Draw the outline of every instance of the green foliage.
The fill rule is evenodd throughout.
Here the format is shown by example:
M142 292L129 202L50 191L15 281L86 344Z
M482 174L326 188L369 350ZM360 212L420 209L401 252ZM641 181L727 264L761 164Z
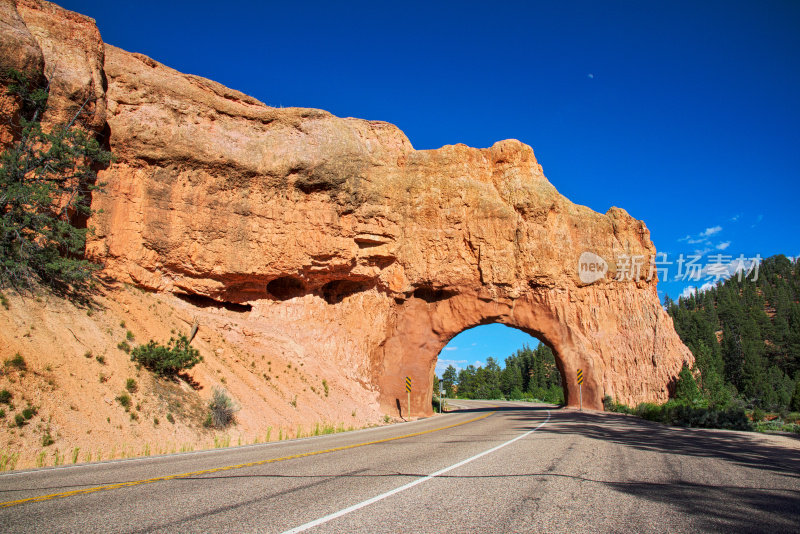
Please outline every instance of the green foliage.
M23 357L17 352L12 358L6 360L4 364L6 368L14 368L20 371L24 371L27 370L27 365Z
M51 445L54 444L55 440L54 439L48 430L42 437L42 446L46 447Z
M552 350L546 344L541 344L534 350L526 346L507 358L503 370L494 358L487 358L485 366L477 368L471 365L456 374L456 369L450 365L443 374L442 381L449 397L457 396L463 398L497 399L512 398L519 400L527 399L559 404L564 403L564 396L560 373L557 368Z
M15 413L15 423L18 427L22 427L25 423L26 421L24 417L21 413L17 413L16 415Z
M621 403L617 403L610 395L606 395L603 399L604 410L610 412L630 414L632 412L631 408L626 405Z
M800 433L800 424L785 421L778 418L773 420L758 422L754 426L755 431L768 433L771 432L781 432Z
M128 378L126 381L126 390L130 393L134 393L138 390L138 386L134 378Z
M192 367L203 360L198 350L190 346L188 338L184 335L180 335L177 339L171 337L166 347L151 340L146 344L135 348L131 353L131 360L136 362L162 377L174 377L179 373Z
M444 390L447 397L455 397L455 392L454 387L457 383L458 376L456 368L453 365L449 365L444 372L442 376L442 385Z
M329 386L326 379L324 379L322 380L322 384L324 391L325 398L329 396Z
M167 421L173 424L175 423L175 420L173 414L170 412L168 412L166 416Z
M8 71L1 75L8 86L8 94L16 100L21 109L19 120L10 124L16 142L0 156L0 285L11 285L18 288L28 288L39 282L59 291L84 290L96 267L83 257L88 229L84 223L91 214L90 197L99 187L96 180L96 169L111 162L111 153L102 149L94 134L81 127L85 106L81 107L68 124L56 125L49 131L43 130L40 120L47 106L47 87L36 87L23 73Z
M9 404L13 396L7 389L3 389L1 390L0 391L0 403L7 404Z
M22 413L23 417L26 421L32 419L38 412L38 411L35 407L29 406L24 409L23 409L21 413Z
M694 405L690 402L685 400L671 400L664 404L642 403L632 409L626 405L617 403L608 395L603 399L605 411L631 414L644 419L671 425L690 427L717 428L739 430L751 430L752 427L743 407L739 405L732 405L722 409Z
M800 376L796 378L796 382L793 394L791 400L790 405L790 409L795 412L800 412Z
M0 293L0 305L1 305L7 310L10 308L10 304L6 296L1 292Z
M702 399L699 389L691 370L685 362L679 374L675 389L675 399L688 404L699 404Z
M669 300L665 303L679 336L696 357L697 382L703 403L712 408L723 408L734 405L738 399L751 407L777 411L789 409L797 396L800 410L800 393L796 393L800 379L800 261L791 261L781 254L763 260L759 267L758 279L732 277L707 291L699 292L676 302Z
M119 403L120 405L126 409L126 411L130 408L131 404L131 398L129 394L127 393L122 393L115 398Z
M117 346L117 348L121 350L126 353L130 353L131 352L131 348L129 344L125 341L124 340L120 342L119 342Z
M225 428L235 422L235 413L238 409L232 400L223 389L214 388L211 401L208 406L209 411L204 425L210 427L221 428Z

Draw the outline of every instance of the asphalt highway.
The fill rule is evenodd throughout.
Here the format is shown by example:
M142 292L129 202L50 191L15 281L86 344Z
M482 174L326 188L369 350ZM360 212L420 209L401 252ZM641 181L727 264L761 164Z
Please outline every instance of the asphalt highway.
M623 415L577 411L524 403L477 401L458 401L459 411L413 422L321 437L236 448L3 474L0 478L0 532L438 532L800 532L800 439L792 436L772 436L741 432L673 428Z

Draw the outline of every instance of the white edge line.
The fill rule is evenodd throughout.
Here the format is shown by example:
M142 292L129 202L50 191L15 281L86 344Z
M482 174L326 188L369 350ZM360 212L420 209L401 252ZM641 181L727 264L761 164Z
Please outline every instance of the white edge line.
M545 425L549 420L551 416L551 412L547 409L547 418L541 423L533 429L512 439L457 463L439 470L435 472L389 491L333 513L291 529L284 532L283 534L295 534L323 524L370 505L394 495L460 467L484 456L492 453L508 445L526 437Z

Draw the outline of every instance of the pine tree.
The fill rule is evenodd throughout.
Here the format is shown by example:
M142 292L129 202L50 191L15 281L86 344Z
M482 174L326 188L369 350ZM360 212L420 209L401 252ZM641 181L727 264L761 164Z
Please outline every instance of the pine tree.
M457 382L458 377L456 368L452 365L449 365L445 370L442 376L442 384L446 394L449 398L454 396L454 391L453 387Z
M800 412L800 376L796 376L795 385L793 394L790 403L790 409L795 412Z
M691 370L685 362L679 374L675 389L675 399L688 404L697 404L701 401L701 397L699 388Z
M94 266L83 257L88 229L80 225L91 215L90 194L97 189L95 168L111 162L111 154L101 148L95 137L80 126L81 109L68 124L55 126L49 131L44 130L40 121L47 104L47 90L43 87L33 87L26 76L16 71L9 71L3 74L9 95L15 98L21 110L19 121L11 124L16 141L2 154L0 172L0 286L9 285L22 289L40 282L62 292L82 288L91 277Z

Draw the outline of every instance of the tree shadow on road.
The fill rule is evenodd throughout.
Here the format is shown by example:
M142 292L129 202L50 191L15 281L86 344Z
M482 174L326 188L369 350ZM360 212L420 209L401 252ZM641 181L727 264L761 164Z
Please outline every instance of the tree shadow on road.
M640 450L723 460L742 467L771 471L786 476L800 479L800 441L795 445L794 437L788 437L787 445L783 445L762 434L736 431L675 427L671 427L630 416L608 413L579 412L563 410L554 412L552 420L541 431L552 434L572 434L622 445Z

